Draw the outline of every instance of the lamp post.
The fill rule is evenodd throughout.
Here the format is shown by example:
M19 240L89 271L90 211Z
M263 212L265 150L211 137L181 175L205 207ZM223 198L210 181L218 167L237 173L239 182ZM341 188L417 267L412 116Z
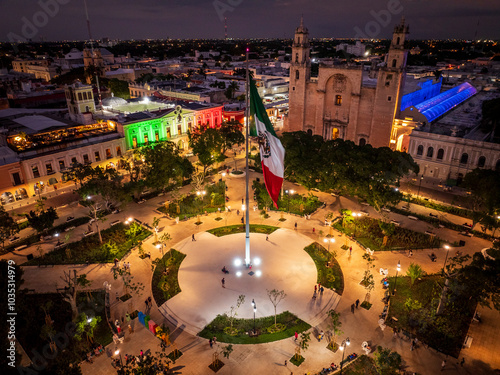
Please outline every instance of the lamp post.
M223 179L226 175L226 172L222 172L221 174L222 178L221 180L223 183L223 195L224 200L223 203L225 208L226 202L226 193L225 195L226 189L226 185Z
M116 349L114 353L115 355L119 355L120 359L120 366L123 367L122 357L119 349Z
M342 374L343 365L345 352L346 346L349 346L350 344L350 340L349 338L345 338L347 339L343 340L339 349L342 350L343 354L342 355L342 360L340 364L340 375Z
M252 299L252 303L254 316L254 322L253 333L255 336L256 332L256 326L255 322L256 316L256 310L257 312L256 304L254 300L255 299Z
M397 265L396 272L396 276L394 286L392 293L393 297L395 295L397 282L398 272L402 271L401 270L401 267L400 262L399 260Z
M443 268L443 275L445 272L445 268L450 247L449 245L445 245L443 246L446 250L446 254L444 263Z
M419 180L419 185L417 195L417 200L419 197L420 190L421 186L421 183L424 178L422 175Z
M324 238L323 242L328 244L328 248L327 249L329 253L330 244L335 242L335 239L330 237L331 238Z
M287 193L288 201L288 206L287 210L289 214L290 212L290 196L294 194L296 192L293 189L291 190L285 190L286 195Z

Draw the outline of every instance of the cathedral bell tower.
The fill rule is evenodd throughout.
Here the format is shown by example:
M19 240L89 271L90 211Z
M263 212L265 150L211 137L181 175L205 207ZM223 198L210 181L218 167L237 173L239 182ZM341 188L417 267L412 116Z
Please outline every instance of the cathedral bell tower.
M407 51L404 47L406 37L409 33L409 26L405 24L405 20L403 16L400 24L395 26L393 34L392 40L389 51L387 55L387 67L391 69L404 70L406 66L407 55Z
M303 25L303 18L301 18L300 26L296 28L294 39L292 45L292 52L290 70L289 107L289 126L290 131L302 130L305 118L306 87L310 77L310 49L308 29Z

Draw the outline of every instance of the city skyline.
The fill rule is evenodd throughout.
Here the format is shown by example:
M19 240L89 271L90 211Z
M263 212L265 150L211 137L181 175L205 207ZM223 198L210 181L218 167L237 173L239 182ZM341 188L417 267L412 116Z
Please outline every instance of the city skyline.
M291 38L302 14L312 37L355 38L389 38L394 25L404 16L410 26L410 39L498 39L500 32L495 22L500 14L500 4L481 0L474 2L462 0L456 1L446 0L436 3L425 0L395 0L371 2L364 0L351 4L344 1L340 5L322 1L311 3L301 0L276 0L272 2L239 0L220 0L208 1L194 0L163 2L156 0L147 0L140 3L124 0L112 0L102 3L92 0L87 0L93 38L130 39L195 38L224 38L224 18L227 16L228 38ZM0 1L3 11L0 17L0 41L88 40L84 0L51 0L7 2Z

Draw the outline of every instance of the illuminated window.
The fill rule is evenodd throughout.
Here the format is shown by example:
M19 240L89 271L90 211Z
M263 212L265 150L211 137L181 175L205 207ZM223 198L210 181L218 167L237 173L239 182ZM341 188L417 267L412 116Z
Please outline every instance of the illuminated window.
M342 96L340 95L336 95L335 100L335 105L340 106L342 105Z
M121 148L122 147L118 146L116 148L116 154L117 156L121 156L122 155L121 152Z
M111 152L110 149L106 149L105 152L106 150L106 157L107 159L111 159L113 157Z
M180 123L178 126L177 132L179 132L176 134L181 135L182 133L182 127Z
M144 142L147 146L148 142L148 136L146 133L144 136Z
M52 168L52 164L50 163L46 163L46 167L47 175L55 173L54 172Z
M437 155L437 159L442 160L444 156L444 149L440 148L442 149L439 149Z
M137 137L133 137L133 143L132 141L133 145L133 148L137 148L137 144L138 146L137 141Z
M167 134L167 138L171 138L171 132L170 127L167 127L166 130Z
M338 138L339 136L339 129L337 128L333 128L332 131L332 140L334 140Z
M35 178L39 178L40 176L40 174L37 166L32 166L32 171L34 179Z
M65 169L65 164L64 160L59 160L58 162L59 166L59 170L61 171Z
M155 141L158 142L159 140L159 132L157 131L155 131Z

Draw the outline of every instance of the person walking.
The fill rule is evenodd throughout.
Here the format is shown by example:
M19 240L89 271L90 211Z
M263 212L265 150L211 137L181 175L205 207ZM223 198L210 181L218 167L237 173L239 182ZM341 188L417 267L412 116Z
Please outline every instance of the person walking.
M320 288L320 294L322 295L324 291L324 289L322 285Z
M269 241L269 237L270 236L266 235L266 241Z
M294 227L295 230L297 230L297 222L295 222Z
M213 342L211 337L209 340L210 349L211 348L213 348Z
M315 233L315 228L313 226L312 231L314 235Z
M352 246L350 246L349 251L349 256L351 256L352 252Z
M355 302L356 310L358 308L359 304L359 303L360 302L358 298Z
M352 304L351 307L351 311L354 315L355 305L356 304Z
M295 337L295 341L297 341L298 337L298 333L296 330L294 335Z
M194 232L192 235L192 241L196 241Z
M442 371L444 370L446 366L446 361L447 363L446 359L442 361L441 367L441 371Z
M465 357L463 357L460 363L460 366L463 367L465 361Z
M222 278L221 282L222 286L222 288L225 288L225 278Z
M217 340L216 336L213 336L212 340L214 345L216 344Z
M319 335L319 341L321 342L324 336L324 332L322 329Z

